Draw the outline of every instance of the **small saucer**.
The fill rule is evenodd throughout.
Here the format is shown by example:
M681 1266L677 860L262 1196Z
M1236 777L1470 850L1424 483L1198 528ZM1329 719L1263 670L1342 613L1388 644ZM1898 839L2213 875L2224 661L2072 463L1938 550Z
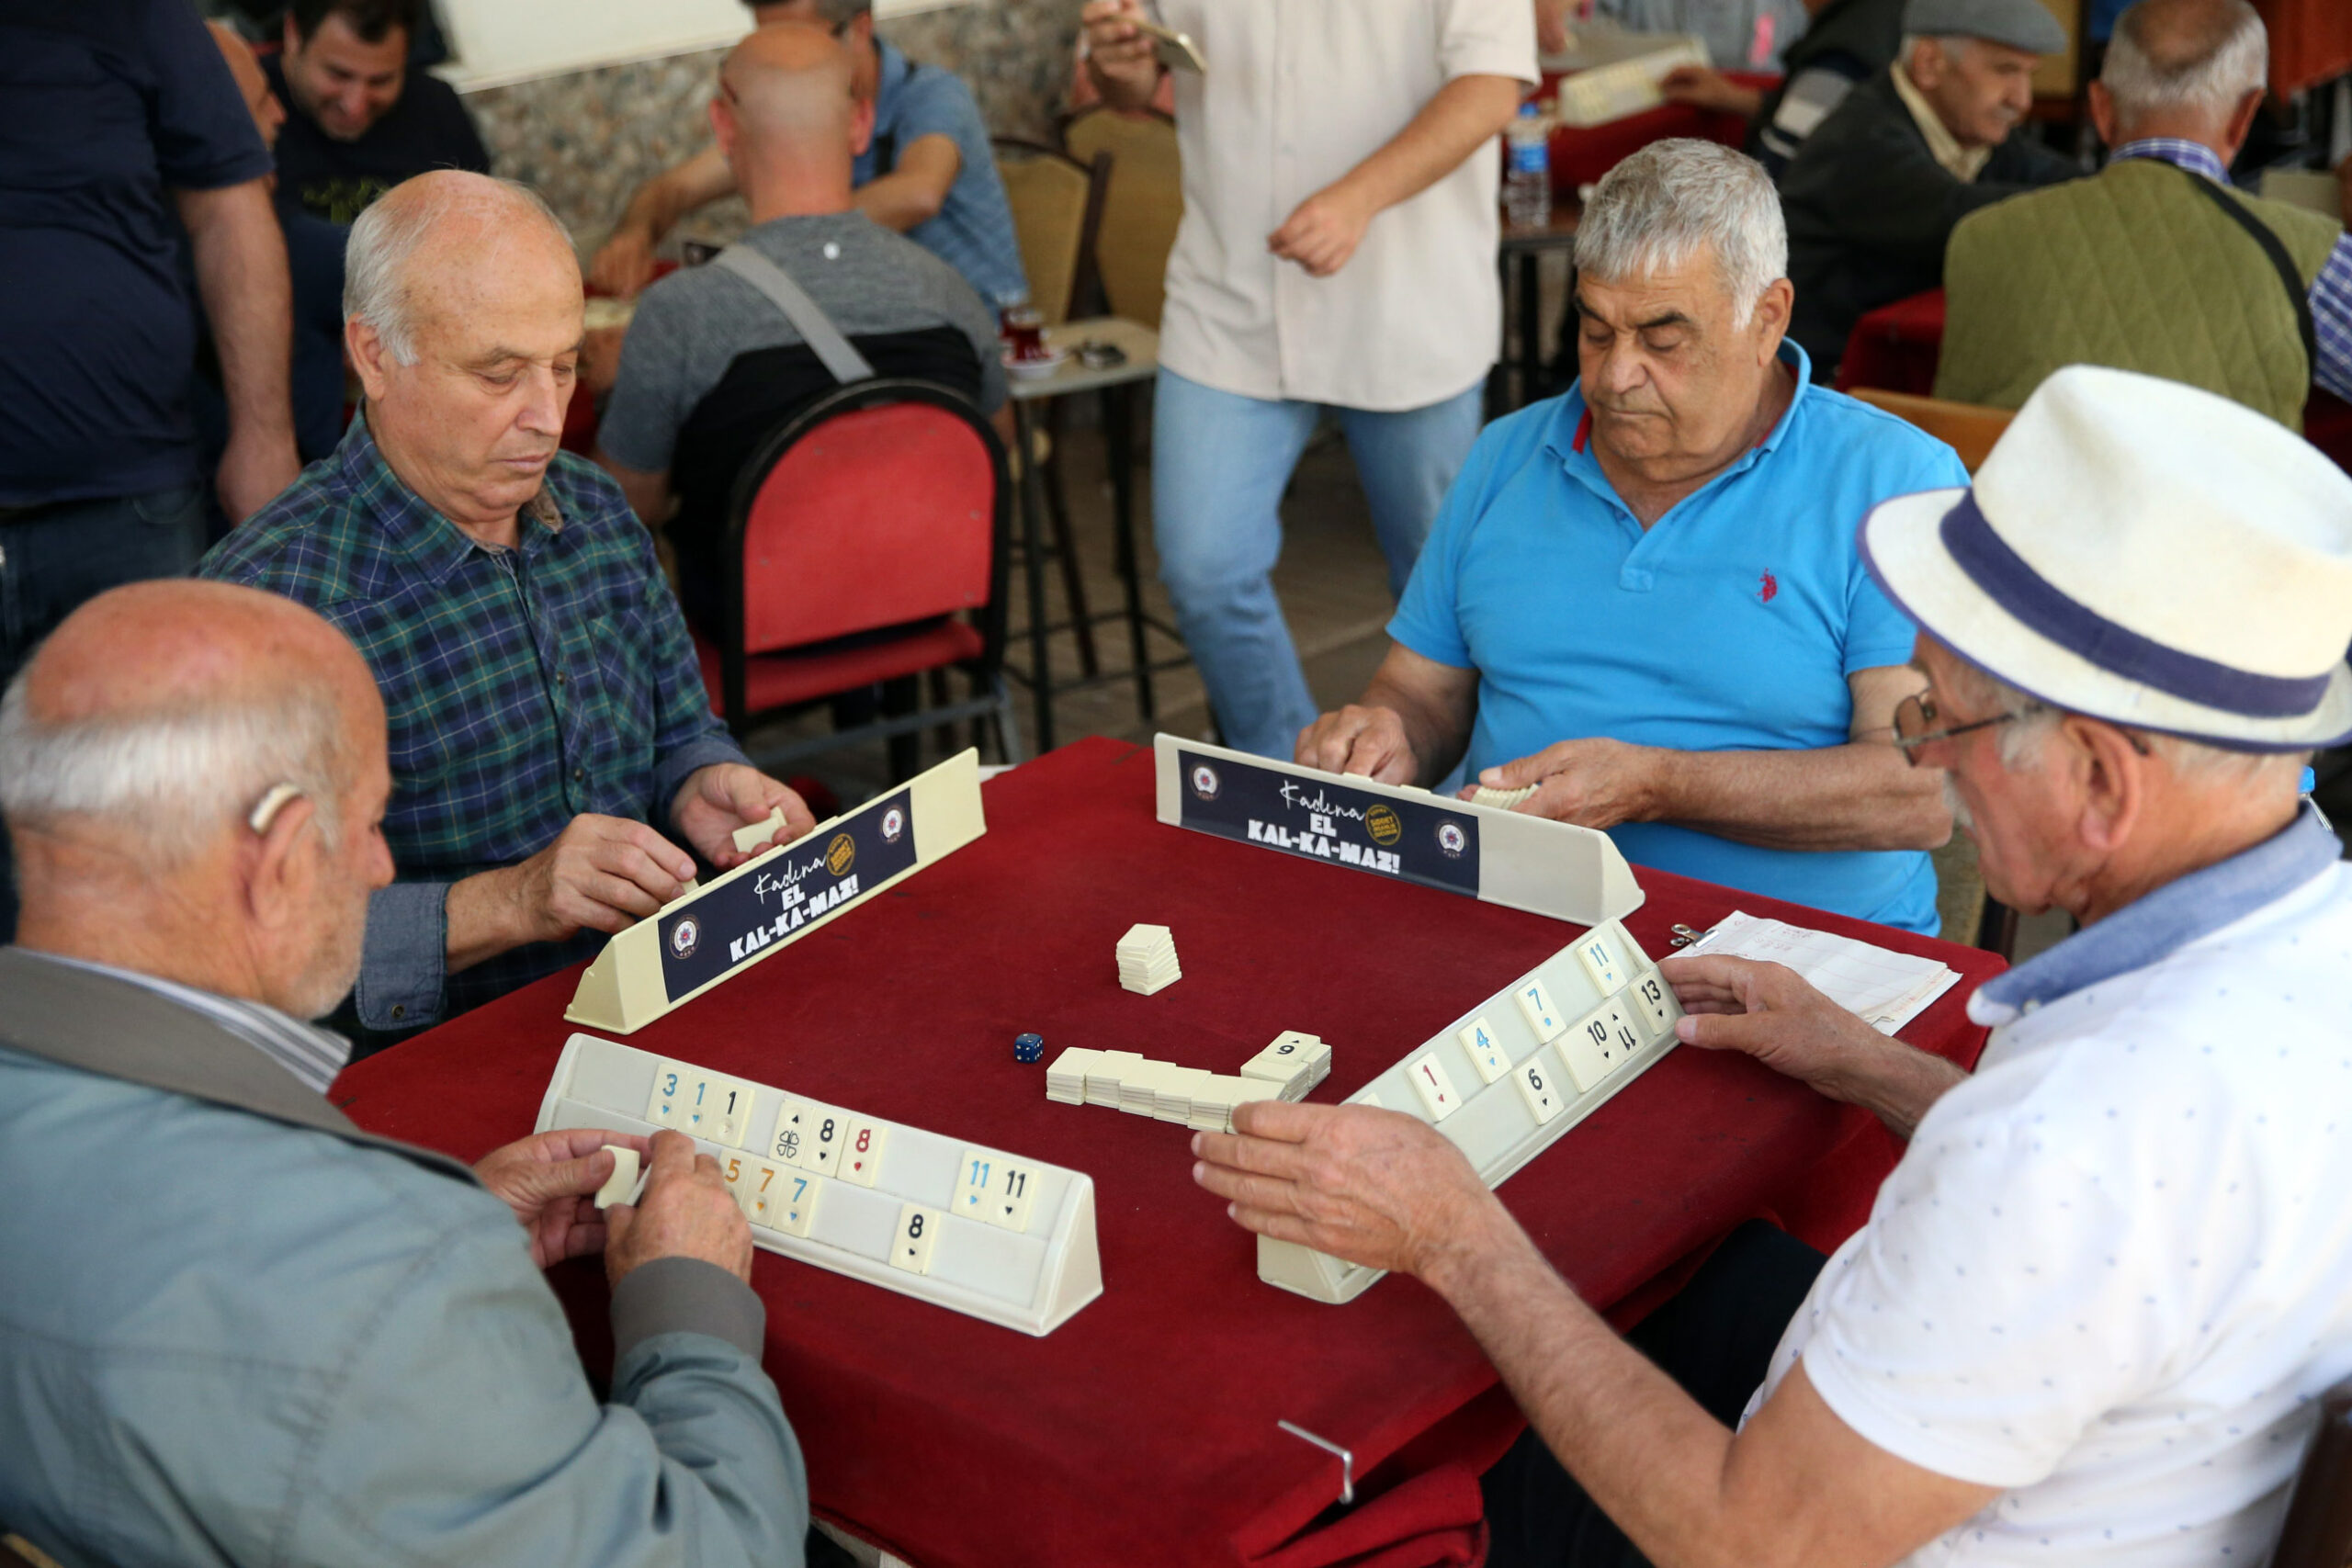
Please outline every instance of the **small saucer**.
M1027 379L1039 379L1051 376L1068 363L1070 357L1069 351L1058 347L1051 347L1045 357L1031 359L1015 359L1008 349L1001 354L1001 362L1008 373L1017 378Z

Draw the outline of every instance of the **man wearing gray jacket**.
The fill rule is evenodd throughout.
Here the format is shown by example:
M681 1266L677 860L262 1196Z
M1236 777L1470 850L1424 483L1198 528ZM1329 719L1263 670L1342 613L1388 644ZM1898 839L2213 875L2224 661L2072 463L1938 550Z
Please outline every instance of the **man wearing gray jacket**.
M775 1390L760 1367L763 1311L748 1287L751 1235L710 1160L677 1134L547 1133L494 1151L475 1167L359 1132L322 1097L348 1046L309 1022L347 992L357 966L368 894L392 874L379 825L389 790L384 714L366 664L336 630L291 600L225 584L178 581L127 586L92 601L61 626L0 703L0 805L14 840L23 907L18 945L0 957L0 1524L63 1562L799 1564L808 1518L803 1462ZM592 1392L541 1267L601 1251L611 1284L616 1355L609 1404ZM599 1213L587 1199L613 1172L608 1142L651 1156L642 1200Z

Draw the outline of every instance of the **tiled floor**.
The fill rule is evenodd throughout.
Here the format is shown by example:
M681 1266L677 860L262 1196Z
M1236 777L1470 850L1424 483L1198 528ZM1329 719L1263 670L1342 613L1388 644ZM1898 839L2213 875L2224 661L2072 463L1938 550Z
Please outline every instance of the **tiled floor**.
M1274 578L1317 702L1335 706L1359 696L1387 648L1385 626L1392 608L1385 569L1345 446L1329 432L1305 457L1283 507L1287 541ZM1131 680L1115 679L1057 700L1057 740L1101 734L1147 741L1155 729L1206 739L1211 726L1202 682L1189 665L1157 676L1158 723L1143 722ZM1100 611L1123 604L1115 572L1113 508L1100 430L1075 425L1059 441L1078 556L1090 608ZM872 742L836 752L809 768L851 807L889 783L883 746ZM1958 843L1937 858L1945 886L1946 935L1971 941L1975 894L1973 854ZM1163 621L1173 620L1150 547L1148 472L1138 472L1136 510L1147 605ZM1131 666L1125 625L1108 621L1095 628L1102 670L1124 674ZM2062 938L2069 928L2064 915L2031 918L2020 931L2018 956L2027 957ZM1026 664L1027 608L1015 570L1010 658ZM1057 682L1080 674L1075 639L1065 632L1051 639ZM820 714L763 732L752 742L816 733L829 722ZM1035 748L1031 694L1016 682L1013 687L1024 747ZM1068 618L1058 572L1047 572L1048 618ZM1155 633L1151 644L1155 659L1182 655L1179 646ZM1136 449L1148 464L1148 412L1139 410ZM943 755L926 735L924 765Z

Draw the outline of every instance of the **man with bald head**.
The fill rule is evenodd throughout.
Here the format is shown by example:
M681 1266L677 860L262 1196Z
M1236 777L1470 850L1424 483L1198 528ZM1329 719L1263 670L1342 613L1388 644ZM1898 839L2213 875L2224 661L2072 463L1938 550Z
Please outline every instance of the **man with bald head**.
M694 623L713 634L725 625L727 512L737 477L763 438L841 378L775 298L772 272L780 269L876 374L943 382L995 412L1006 398L994 317L954 269L919 244L877 224L854 203L852 163L872 134L873 105L854 96L851 55L823 28L780 23L752 32L727 56L709 113L719 143L750 205L752 228L714 265L672 274L646 292L628 328L614 390L600 426L597 460L614 474L648 525L664 526L677 554L682 598Z
M648 536L607 477L558 447L582 331L582 279L566 234L537 197L517 185L447 170L397 186L353 225L345 275L346 344L368 400L337 449L205 558L201 574L274 591L311 605L351 637L372 668L388 711L392 789L384 826L401 879L374 895L354 1003L365 1046L379 1045L593 953L600 941L681 894L699 857L721 869L741 863L730 834L782 807L792 837L813 825L797 795L753 769L712 715L691 643Z
M390 880L384 711L368 668L348 640L307 608L241 587L180 581L118 588L68 617L0 701L0 792L22 885L21 945L1 951L0 1277L41 1281L0 1302L0 1519L62 1562L797 1563L806 1525L804 1467L775 1388L759 1367L763 1312L747 1284L752 1238L712 1160L674 1133L549 1132L491 1152L476 1167L359 1132L322 1097L349 1046L310 1022L346 993L359 965L370 892ZM543 1267L601 1252L612 1287L616 1348L609 1405L592 1393ZM642 1199L599 1211L583 1201L614 1173L609 1144L651 1156Z
M2088 104L2102 140L2115 150L2100 175L2003 201L1970 216L1954 228L1944 263L1949 313L1935 389L1939 397L2015 410L2060 366L2086 363L2140 371L2205 388L2298 429L2313 382L2352 399L2352 242L2335 218L2234 190L2227 174L2264 103L2270 59L2265 23L2247 0L2140 0L2120 17Z

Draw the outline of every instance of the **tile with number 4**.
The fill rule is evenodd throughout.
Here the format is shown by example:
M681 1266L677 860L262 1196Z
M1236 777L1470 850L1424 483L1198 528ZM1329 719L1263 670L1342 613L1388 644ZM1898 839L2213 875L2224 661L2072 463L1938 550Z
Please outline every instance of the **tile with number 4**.
M1598 991L1604 995L1615 992L1626 984L1630 971L1623 940L1611 930L1597 930L1574 944L1574 952Z
M893 1266L919 1275L927 1275L930 1271L938 1232L945 1217L941 1212L910 1202L902 1204L890 1258Z
M771 1190L777 1194L771 1206L775 1216L769 1223L773 1230L799 1238L808 1236L817 1204L825 1185L822 1179L797 1170L780 1170Z
M1565 1022L1553 998L1542 979L1533 979L1522 983L1514 989L1513 996L1521 1013L1539 1043L1548 1043L1558 1036L1565 1027Z
M1637 978L1628 992L1633 1012L1653 1038L1668 1032L1673 1027L1674 1016L1670 991L1658 971L1654 968Z
M1513 1077L1514 1083L1522 1100L1539 1125L1546 1123L1558 1114L1564 1103L1554 1069L1546 1057L1540 1052L1518 1066Z
M1460 1107L1461 1098L1436 1055L1432 1052L1416 1059L1407 1067L1407 1075L1431 1120L1440 1122Z
M1487 1018L1481 1015L1456 1032L1456 1035L1484 1083L1492 1084L1509 1073L1511 1064L1508 1053L1496 1037L1494 1030Z
M890 1124L864 1118L853 1118L848 1122L842 1137L842 1148L838 1159L840 1179L868 1187L875 1186L890 1131Z

